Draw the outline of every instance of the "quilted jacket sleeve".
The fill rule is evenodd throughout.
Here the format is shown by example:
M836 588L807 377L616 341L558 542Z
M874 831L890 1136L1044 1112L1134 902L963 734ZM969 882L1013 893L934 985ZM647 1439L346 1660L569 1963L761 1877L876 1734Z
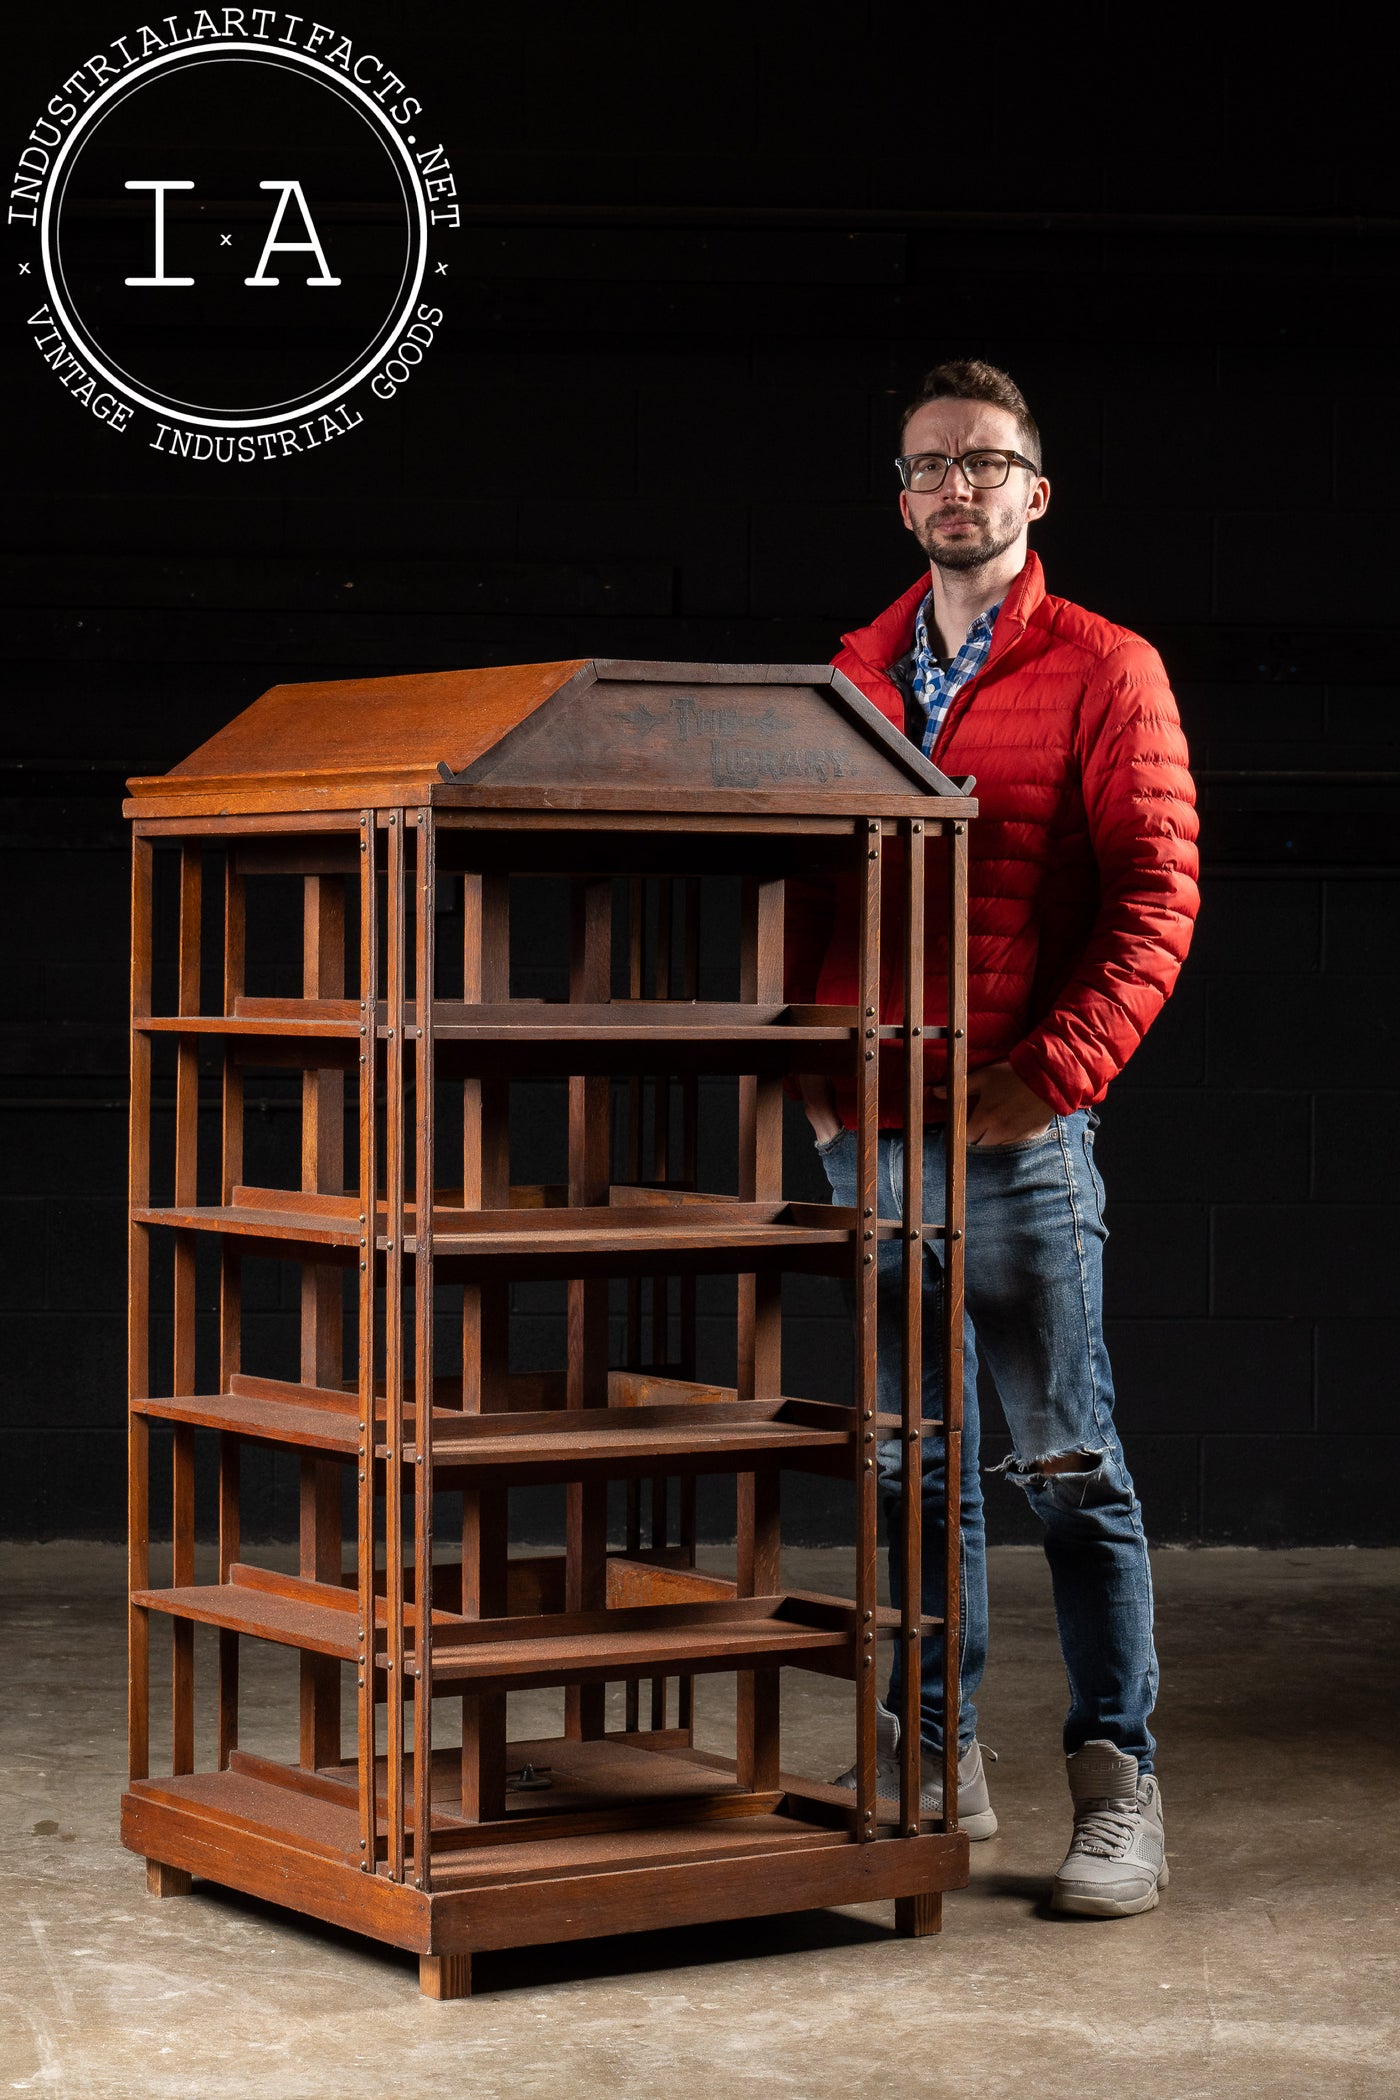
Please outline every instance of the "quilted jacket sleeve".
M1083 697L1078 726L1078 751L1087 824L1099 871L1100 899L1096 919L1075 968L1045 1015L1010 1053L1010 1062L1024 1082L1063 1115L1099 1098L1130 1057L1165 1004L1187 953L1198 905L1197 821L1185 739L1163 666L1155 651L1137 636L1125 636L1102 660Z

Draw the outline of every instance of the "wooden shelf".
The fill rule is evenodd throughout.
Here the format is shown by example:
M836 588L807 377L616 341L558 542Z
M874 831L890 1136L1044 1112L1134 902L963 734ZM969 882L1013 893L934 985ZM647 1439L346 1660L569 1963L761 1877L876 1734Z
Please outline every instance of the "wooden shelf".
M618 1681L680 1669L695 1672L758 1668L792 1662L830 1674L851 1675L856 1611L851 1601L801 1590L777 1596L745 1599L728 1593L694 1602L618 1606L606 1610L470 1620L433 1608L433 1683L500 1689ZM227 1582L142 1589L131 1600L145 1610L348 1661L358 1654L358 1594L349 1588L236 1563ZM877 1638L893 1638L899 1627L899 1613L883 1606L876 1615ZM376 1597L376 1626L383 1632L386 1607L382 1593ZM413 1633L417 1613L411 1600L405 1606L406 1629ZM927 1633L940 1623L926 1616L921 1623ZM382 1671L387 1657L378 1652L375 1666Z
M710 1603L634 1607L623 1611L565 1613L525 1619L460 1621L450 1626L433 1625L433 1685L504 1689L615 1681L657 1674L662 1669L692 1673L761 1668L796 1661L840 1675L851 1675L855 1633L850 1607L822 1611L799 1598L731 1598Z
M358 1598L353 1590L236 1563L227 1583L142 1589L133 1593L132 1604L176 1618L208 1624L277 1644L350 1660L358 1654ZM377 1609L382 1622L384 1608L382 1598Z
M849 1408L786 1397L742 1402L718 1392L699 1401L568 1410L561 1406L468 1414L453 1405L434 1405L433 1450L441 1487L460 1486L479 1475L505 1485L588 1478L620 1479L783 1467L845 1478L850 1468L854 1428ZM135 1415L351 1460L362 1447L358 1394L235 1373L229 1391L218 1394L140 1397L130 1404ZM418 1455L411 1391L405 1408L405 1463L412 1464ZM377 1458L383 1459L384 1395L376 1394ZM899 1417L880 1415L876 1429L886 1435L899 1433ZM442 1395L455 1395L455 1381L439 1381Z
M356 1394L234 1374L228 1392L217 1395L139 1398L131 1403L134 1414L213 1429L251 1439L314 1449L346 1458L355 1457L361 1441L358 1430L358 1398Z
M593 1740L546 1738L507 1744L507 1769L518 1770L527 1762L552 1782L546 1792L506 1793L504 1816L482 1823L461 1818L460 1756L448 1751L434 1755L431 1788L435 1905L452 1891L507 1882L514 1885L670 1861L720 1859L737 1853L849 1845L853 1798L850 1791L782 1772L775 1787L755 1793L738 1784L733 1761L674 1742L610 1736ZM137 1781L129 1789L127 1807L174 1811L360 1869L357 1775L353 1763L307 1770L235 1749L225 1770ZM881 1799L880 1833L893 1834L893 1804ZM377 1792L380 1821L386 1809L385 1764L379 1760ZM405 1760L411 1800L413 1760Z
M613 1192L632 1200L601 1205L481 1210L434 1209L434 1256L476 1268L509 1262L513 1279L594 1275L615 1270L734 1273L773 1268L840 1274L848 1269L857 1223L854 1211L815 1203L746 1204L733 1199L692 1194L672 1197L639 1189ZM218 1232L282 1243L352 1250L366 1243L357 1197L240 1186L231 1204L148 1206L132 1211L136 1223L191 1231ZM417 1254L412 1204L405 1206L404 1255ZM880 1220L875 1235L881 1240L900 1236L901 1229L895 1221ZM387 1234L376 1230L375 1251L388 1252ZM943 1228L928 1224L924 1236L937 1237ZM382 1207L375 1225L386 1224Z
M646 1477L656 1473L687 1474L778 1466L849 1474L854 1432L850 1411L823 1403L775 1399L749 1402L704 1402L688 1405L548 1410L530 1413L466 1415L435 1409L433 1423L434 1478L450 1475L462 1482L481 1473L512 1484L561 1479ZM416 1445L404 1450L406 1464L416 1456Z
M772 1069L845 1070L859 1035L854 1007L627 999L593 1003L522 999L492 1004L435 1001L432 1030L446 1070L499 1062L513 1073L668 1070L673 1071ZM356 1001L237 998L231 1015L164 1015L138 1018L134 1025L143 1034L219 1038L262 1047L258 1055L271 1062L311 1062L317 1043L335 1048L335 1062L346 1063L349 1045L366 1031L366 1016ZM904 1041L902 1024L880 1024L877 1033L882 1048L896 1047ZM374 1032L380 1042L388 1038L387 1009L381 1000L374 1011ZM942 1028L927 1024L922 1031L928 1041L942 1036ZM418 1037L416 1018L404 1025L408 1040Z
M636 1764L663 1768L652 1778L653 1793L630 1811L601 1805L617 1796L611 1791L594 1790L591 1816L577 1793L570 1810L475 1826L433 1813L434 1898L471 1885L523 1884L623 1868L728 1857L737 1853L849 1845L849 1832L815 1819L804 1820L782 1812L783 1794L746 1795L716 1772L637 1752ZM127 1801L183 1811L324 1859L359 1865L357 1797L353 1786L236 1754L230 1769L133 1782ZM509 1747L511 1756L560 1757L565 1746L550 1741ZM599 1745L614 1770L624 1762L612 1746ZM634 1789L639 1781L635 1767L627 1775Z

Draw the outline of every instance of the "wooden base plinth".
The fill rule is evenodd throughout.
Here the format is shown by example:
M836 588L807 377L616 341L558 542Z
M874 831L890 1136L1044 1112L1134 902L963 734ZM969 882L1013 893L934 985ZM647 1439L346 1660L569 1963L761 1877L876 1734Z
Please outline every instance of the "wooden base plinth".
M148 1895L158 1898L185 1896L191 1893L193 1877L191 1873L153 1858L146 1858L146 1885Z
M471 1955L464 1953L443 1955L424 1954L419 1957L420 1992L427 1998L442 2001L466 1998L471 1995Z
M733 1764L652 1736L629 1741L552 1739L510 1744L510 1760L531 1763L551 1780L543 1805L533 1792L506 1794L506 1815L484 1826L460 1818L460 1755L445 1751L435 1766L435 1844L431 1892L361 1869L356 1768L344 1764L311 1772L235 1751L225 1770L134 1782L123 1801L122 1841L148 1861L148 1886L156 1897L188 1893L195 1875L419 1954L421 1991L440 2002L470 1995L473 1954L574 1939L894 1900L897 1931L906 1936L932 1935L941 1927L941 1892L968 1883L968 1841L961 1831L853 1842L847 1791L782 1774L770 1796L740 1790Z
M895 1899L895 1929L900 1936L917 1937L940 1933L942 1928L942 1897L940 1892L930 1892Z

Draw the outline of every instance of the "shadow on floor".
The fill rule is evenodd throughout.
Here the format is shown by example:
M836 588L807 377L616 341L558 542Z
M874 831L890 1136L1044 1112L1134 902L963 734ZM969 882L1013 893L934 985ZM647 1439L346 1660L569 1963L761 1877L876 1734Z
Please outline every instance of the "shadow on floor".
M826 1950L864 1945L894 1938L893 1924L840 1911L821 1910L548 1944L517 1949L489 1950L473 1956L473 1992L504 1992L591 1980L656 1975L687 1968L722 1968L726 1963L810 1956ZM417 1972L417 1956L370 1940L358 1933L213 1883L196 1879L192 1897L175 1900L206 1903L223 1912L284 1926L294 1918L297 1933L362 1960Z

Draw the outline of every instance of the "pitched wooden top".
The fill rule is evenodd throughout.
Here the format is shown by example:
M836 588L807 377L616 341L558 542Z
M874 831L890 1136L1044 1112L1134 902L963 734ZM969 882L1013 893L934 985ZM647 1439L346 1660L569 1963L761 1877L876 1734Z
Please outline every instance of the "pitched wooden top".
M445 808L864 810L880 802L964 796L840 674L827 665L724 665L595 659L273 687L164 776L132 780L126 814L138 817L351 810L430 802Z

